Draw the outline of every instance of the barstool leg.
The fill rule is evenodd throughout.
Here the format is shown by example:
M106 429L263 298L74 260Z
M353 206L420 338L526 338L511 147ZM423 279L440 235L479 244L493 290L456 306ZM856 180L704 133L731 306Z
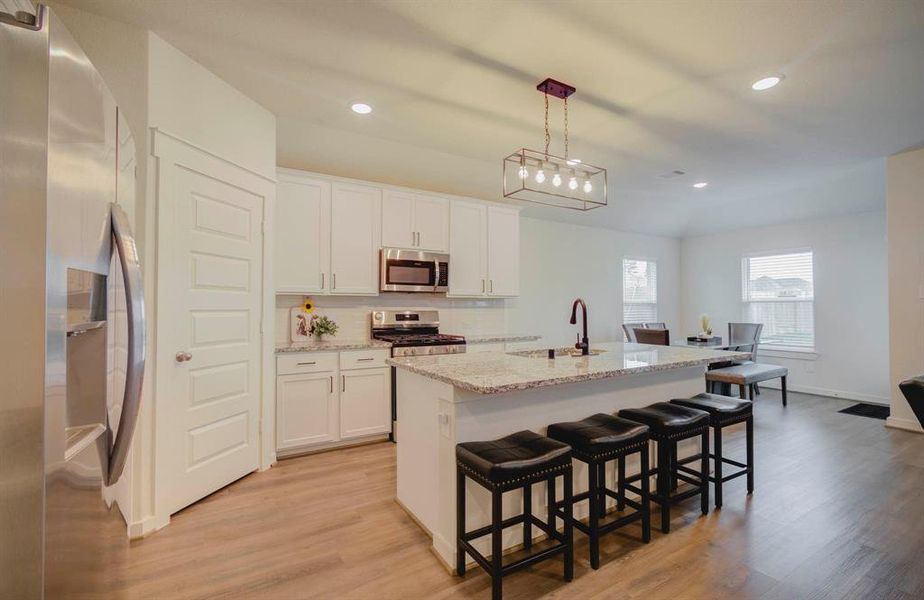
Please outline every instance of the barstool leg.
M618 470L617 487L617 510L622 512L625 508L625 489L626 467L626 461L625 456L619 456L617 466Z
M495 489L492 493L492 551L491 562L492 592L492 600L502 600L502 535L503 529L502 524L503 520L502 509L502 492Z
M465 476L461 469L457 469L457 526L456 530L457 536L456 565L456 572L460 577L465 575L466 553L464 549L463 541L465 533L465 522L466 518L465 509Z
M661 529L662 533L669 533L670 527L670 447L670 442L666 440L657 440L657 462L656 493L659 502L661 518Z
M787 390L786 385L787 381L787 377L783 376L781 379L781 389L782 403L785 408L787 405Z
M528 550L531 549L532 535L532 524L531 519L532 513L531 484L527 484L523 489L523 515L524 519L523 524L523 543L524 549Z
M555 498L555 477L550 477L547 481L547 504L548 508L547 513L547 524L552 531L557 531L556 503Z
M598 484L600 488L599 501L599 506L598 517L603 518L606 514L607 495L605 491L606 487L606 461L601 461L598 466Z
M718 425L713 428L714 434L714 457L715 501L716 508L721 508L723 503L723 483L722 479L723 475L722 432L722 428ZM708 459L706 463L708 469Z
M701 454L700 476L701 484L700 488L701 496L701 510L703 515L708 514L709 510L709 434L708 429L701 435L702 456Z
M591 462L588 470L589 488L589 523L588 521L589 533L590 560L592 569L599 569L599 532L598 528L599 524L599 480L598 482L599 470L597 464Z
M567 469L564 474L564 503L565 507L564 516L564 537L566 545L564 556L564 578L567 583L573 580L574 562L573 537L573 476L572 469Z
M640 484L641 494L640 499L640 503L642 507L642 536L643 542L648 543L651 537L650 512L650 493L649 489L650 485L649 474L649 451L647 443L641 450L640 455L640 473L641 477Z
M678 488L677 467L677 444L671 444L670 449L670 490L674 491Z
M749 417L746 422L746 451L747 473L747 488L748 494L753 493L754 487L754 447L753 417Z

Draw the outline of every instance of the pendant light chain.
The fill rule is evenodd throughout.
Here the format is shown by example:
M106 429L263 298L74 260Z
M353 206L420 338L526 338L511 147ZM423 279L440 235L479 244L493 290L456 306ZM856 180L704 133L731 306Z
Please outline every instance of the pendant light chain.
M545 131L544 129L545 137L545 155L548 156L549 152L550 140L551 140L549 128L549 105L548 94L546 93L544 94L545 104Z
M568 125L568 100L566 96L564 99L564 151L565 149L564 155L566 159L569 158L569 148Z

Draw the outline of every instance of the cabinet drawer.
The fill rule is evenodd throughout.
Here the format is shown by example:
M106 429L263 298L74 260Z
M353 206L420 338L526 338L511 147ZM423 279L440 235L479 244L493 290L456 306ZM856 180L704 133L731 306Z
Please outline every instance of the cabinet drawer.
M345 351L340 353L340 369L344 370L353 369L378 368L387 366L385 360L389 355L389 351L385 349L372 349L366 350Z
M277 375L281 375L330 371L337 371L338 359L337 353L292 353L294 354L282 355L277 356Z

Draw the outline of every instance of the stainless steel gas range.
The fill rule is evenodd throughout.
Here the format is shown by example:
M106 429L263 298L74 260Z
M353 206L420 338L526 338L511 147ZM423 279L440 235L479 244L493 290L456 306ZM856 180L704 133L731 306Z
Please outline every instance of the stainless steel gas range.
M392 343L391 357L407 357L464 353L466 349L464 336L443 334L439 333L439 315L437 310L377 310L372 312L371 318L372 338ZM396 369L392 367L392 418L393 422L391 440L397 441Z

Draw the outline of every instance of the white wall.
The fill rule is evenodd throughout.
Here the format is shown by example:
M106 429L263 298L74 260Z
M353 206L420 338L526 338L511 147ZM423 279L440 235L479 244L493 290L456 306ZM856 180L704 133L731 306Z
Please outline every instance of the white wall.
M891 415L888 422L892 426L919 431L921 427L897 386L901 380L924 373L924 148L891 156L887 162L887 203L889 294Z
M520 297L507 300L507 329L512 332L526 332L541 335L548 346L573 344L580 325L572 326L568 321L573 300L581 296L588 305L589 335L591 342L622 341L622 258L628 256L655 259L658 263L658 282L659 318L675 329L679 322L679 242L675 239L580 226L530 218L521 218L521 266Z
M275 181L276 159L276 124L274 115L156 35L151 33L149 37L149 126L159 128L239 166L246 168Z
M741 257L747 253L794 249L810 247L814 251L816 360L798 360L772 356L764 350L760 360L786 366L790 369L789 386L796 390L887 404L889 396L888 373L888 322L887 318L885 213L874 212L792 224L741 230L685 239L681 243L681 261L682 331L689 334L698 332L698 316L704 312L711 317L716 334L727 337L727 323L744 319L741 297Z

